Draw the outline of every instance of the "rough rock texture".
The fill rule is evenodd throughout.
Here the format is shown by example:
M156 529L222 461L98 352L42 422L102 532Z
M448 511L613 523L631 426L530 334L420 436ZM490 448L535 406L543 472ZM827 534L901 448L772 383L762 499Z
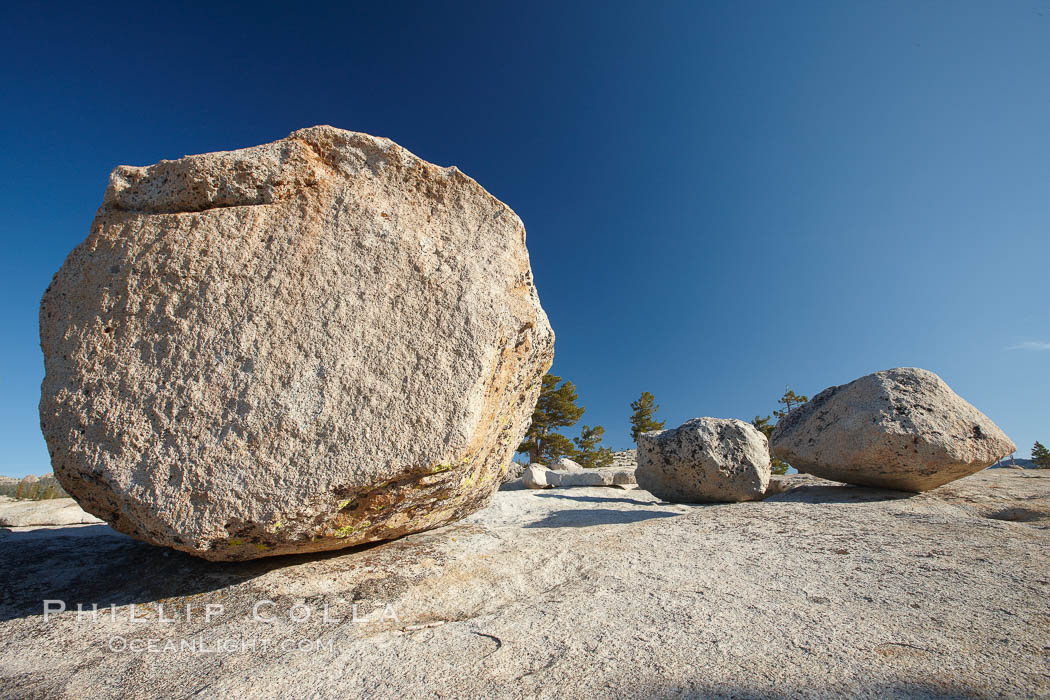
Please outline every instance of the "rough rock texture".
M526 488L533 489L542 489L551 487L547 480L549 475L556 474L551 470L547 469L544 465L538 464L531 464L525 471L522 477L523 482Z
M531 465L524 477L524 484L526 488L534 489L555 488L626 486L636 484L635 470L606 468L598 469L581 469L577 471L558 471L546 469L541 465Z
M0 500L0 526L5 527L40 526L56 526L98 523L104 522L83 511L72 498L59 498L33 501L21 500Z
M523 475L528 466L529 465L517 461L513 461L508 464L508 468L503 475L501 482L504 484L520 479Z
M555 461L550 465L549 469L556 471L573 472L582 472L584 467L571 459L567 457L561 457Z
M543 375L553 359L553 336L533 283L521 220L460 170L430 165L387 139L321 126L297 131L284 140L238 151L191 156L146 167L117 167L87 239L74 249L44 295L40 316L46 371L40 407L41 423L58 480L85 508L127 534L217 560L238 560L283 553L334 549L441 526L480 508L491 496L527 427Z
M1050 613L1050 473L991 469L919 496L841 485L800 474L783 478L789 490L759 502L722 505L663 505L647 492L598 489L499 492L487 508L452 526L359 550L218 565L131 540L103 526L0 533L4 564L0 571L0 696L64 698L170 697L175 698L397 697L558 698L873 698L1046 697L1050 692L1050 664L1046 628ZM119 606L117 621L76 619L77 603ZM154 651L109 651L114 638L154 642ZM238 642L234 651L195 653L178 649L182 641L209 649L229 638ZM43 621L43 598L63 600L71 610ZM252 619L252 606L269 599L259 612L273 621ZM205 622L207 605L222 605L222 613ZM145 622L127 622L128 603ZM360 622L345 622L357 602ZM388 602L399 618L382 620ZM159 622L160 605L173 623ZM1029 515L1003 519L1021 508ZM240 640L257 645L241 651Z
M667 501L685 503L732 502L757 499L763 497L770 478L770 461L766 437L749 423L740 420L703 417L693 419L674 429L645 433L639 436L637 451L638 466L636 474L638 486Z
M771 437L772 453L800 471L840 482L911 491L926 491L985 468L1016 450L1015 446L993 422L951 390L935 373L915 368L897 368L868 375L845 385L828 388L778 422Z

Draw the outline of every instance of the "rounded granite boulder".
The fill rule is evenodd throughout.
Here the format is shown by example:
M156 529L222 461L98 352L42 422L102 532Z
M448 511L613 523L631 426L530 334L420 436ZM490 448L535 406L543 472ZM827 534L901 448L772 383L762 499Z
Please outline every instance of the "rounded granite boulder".
M43 296L39 318L46 371L40 405L41 425L60 484L88 511L134 537L215 560L238 560L286 553L336 549L441 526L479 509L496 489L531 418L542 376L552 363L554 337L533 283L523 225L513 211L460 171L427 163L390 140L319 125L261 146L116 169L87 239L73 250Z
M741 420L704 417L692 419L674 429L643 433L638 437L636 481L639 487L666 501L680 503L733 502L761 499L769 483L771 467L766 437L751 424Z
M986 468L1017 448L1001 430L977 409L959 396L935 373L919 368L897 368L870 374L847 384L826 389L779 421L771 437L772 454L805 473L832 480L859 485L919 492L929 490Z

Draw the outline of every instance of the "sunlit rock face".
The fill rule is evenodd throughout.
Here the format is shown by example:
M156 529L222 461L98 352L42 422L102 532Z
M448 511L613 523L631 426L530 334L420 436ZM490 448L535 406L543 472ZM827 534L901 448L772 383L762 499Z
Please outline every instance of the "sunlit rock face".
M489 499L528 426L542 376L552 363L554 337L533 283L523 225L514 212L457 169L430 165L388 139L321 126L301 130L276 143L115 170L89 235L69 256L43 297L40 319L46 370L40 406L41 423L59 481L86 509L129 535L217 561L346 547L437 527L475 511Z
M736 419L703 417L692 419L675 429L643 433L638 437L636 478L639 486L662 499L677 503L733 502L759 499L763 496L769 483L771 470L767 439L752 424Z
M832 480L854 484L918 492L929 490L986 468L1017 449L1011 440L986 416L955 393L936 373L916 368L896 368L864 376L848 384L828 388L779 421L771 437L772 453L798 470Z

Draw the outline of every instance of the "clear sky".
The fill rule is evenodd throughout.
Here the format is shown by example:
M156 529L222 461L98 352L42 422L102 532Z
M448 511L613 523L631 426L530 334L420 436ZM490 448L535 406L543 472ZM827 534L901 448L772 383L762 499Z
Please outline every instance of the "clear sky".
M628 404L644 390L654 392L670 427L700 415L745 418L770 412L787 384L806 395L879 369L914 365L932 370L1005 429L1026 457L1034 440L1050 442L1050 1L835 2L347 3L322 11L307 3L82 3L4 3L0 13L0 236L0 288L5 320L0 351L0 474L17 475L50 471L36 411L43 369L36 324L40 296L70 249L85 237L112 168L273 141L300 127L322 123L388 137L435 164L456 165L512 207L524 220L539 294L557 334L555 372L575 381L587 412L582 422L605 425L610 447L629 447Z

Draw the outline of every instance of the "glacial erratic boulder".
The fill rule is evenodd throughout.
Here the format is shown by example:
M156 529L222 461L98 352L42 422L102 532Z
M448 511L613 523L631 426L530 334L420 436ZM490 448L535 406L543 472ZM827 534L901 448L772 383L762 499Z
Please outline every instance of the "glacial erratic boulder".
M761 499L768 485L771 471L767 439L752 424L740 420L703 417L691 419L678 428L641 434L638 439L636 479L639 487L667 501L681 503L732 502Z
M832 480L859 485L910 491L925 491L977 472L1016 450L1015 445L992 421L954 392L937 374L920 368L897 368L870 374L850 383L826 389L779 421L771 437L772 453L802 472Z
M46 370L40 406L41 424L60 483L86 509L131 536L214 560L238 560L295 552L327 550L397 537L455 521L483 506L499 484L529 423L543 375L552 363L554 337L533 283L522 221L509 208L460 171L427 163L388 139L318 125L271 144L115 170L87 239L73 250L43 296L39 318Z

